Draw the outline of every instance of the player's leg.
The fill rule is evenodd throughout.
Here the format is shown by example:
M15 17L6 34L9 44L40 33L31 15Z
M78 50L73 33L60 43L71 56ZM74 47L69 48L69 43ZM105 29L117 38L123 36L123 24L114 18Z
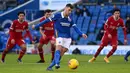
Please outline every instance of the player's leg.
M55 50L56 45L55 47L55 40L57 40L53 37L52 36L50 40L51 45L51 49L52 57L51 59L53 62Z
M55 50L54 58L52 62L47 69L47 70L51 71L49 70L52 70L52 68L56 63L56 61L54 61L58 58L61 58L59 56L61 52L60 52L62 48L61 44L62 46L63 44L63 38L56 38L56 52ZM59 57L56 56L57 54L58 56Z
M112 47L111 51L109 51L109 52L105 58L104 59L106 63L107 63L111 62L107 59L112 55L114 55L112 54L116 51L118 43L117 38L117 36L113 36L115 37L112 37L111 43Z
M47 37L43 39L41 36L40 41L38 47L39 55L41 59L41 60L36 63L44 63L45 62L44 57L44 51L43 46L44 44L48 44L49 40L49 38Z
M61 55L64 50L62 49L69 48L71 41L71 39L69 39L57 38L56 41L56 48L55 55L54 59L51 64L47 69L47 70L52 69L53 66L56 65L56 69L60 68L60 60L62 56L63 55Z
M63 43L60 55L58 59L58 62L56 62L56 67L55 65L56 69L58 69L60 65L60 61L65 52L67 51L70 46L71 42L71 38L63 38Z
M38 50L40 58L40 60L36 63L44 63L45 62L44 57L44 52L42 46L43 48L43 44L39 43L38 46Z
M11 43L11 39L9 38L7 42L6 47L2 53L2 55L1 62L4 63L5 61L6 53L7 55L8 51L12 49L12 48L16 45Z
M127 60L128 62L128 58L130 55L130 51L128 51L125 56L124 58L126 62Z
M56 50L54 56L54 58L52 62L47 69L47 70L52 71L52 68L55 64L56 66L56 68L60 68L59 63L60 65L60 60L61 56L62 46L60 45L56 45Z
M107 35L104 34L103 38L102 38L100 46L94 55L88 62L92 62L96 60L97 56L99 55L101 51L104 47L105 46L108 44L109 40L107 36Z
M26 52L26 45L24 40L22 39L18 40L16 40L16 42L21 48L17 62L18 61L20 63L22 63L22 60L21 60L24 55Z

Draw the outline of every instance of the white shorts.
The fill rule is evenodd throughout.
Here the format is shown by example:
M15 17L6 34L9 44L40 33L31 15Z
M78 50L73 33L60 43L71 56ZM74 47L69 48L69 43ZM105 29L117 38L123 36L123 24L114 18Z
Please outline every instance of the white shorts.
M56 38L56 45L60 45L65 48L69 49L71 42L72 41L71 38L65 38L60 37Z

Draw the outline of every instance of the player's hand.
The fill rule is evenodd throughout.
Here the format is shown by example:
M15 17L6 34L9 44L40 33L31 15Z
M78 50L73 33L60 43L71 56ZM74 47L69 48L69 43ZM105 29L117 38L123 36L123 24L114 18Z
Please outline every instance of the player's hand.
M86 34L82 34L82 36L85 40L87 37L87 35Z
M108 38L111 39L112 37L112 35L110 34L108 34Z
M35 41L31 41L33 45L34 43L35 45Z
M46 35L44 34L42 34L43 39L47 38L46 37Z
M124 45L127 45L127 40L125 39L124 41Z
M13 38L11 41L11 44L15 44L15 40Z
M52 36L52 38L50 42L52 43L50 44L55 44L56 40L54 36Z
M35 25L32 25L32 29L35 29Z

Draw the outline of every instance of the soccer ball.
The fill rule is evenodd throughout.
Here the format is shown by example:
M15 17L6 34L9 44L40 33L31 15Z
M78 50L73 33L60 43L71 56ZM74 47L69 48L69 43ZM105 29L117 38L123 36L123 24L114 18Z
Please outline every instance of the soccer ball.
M68 65L70 69L75 69L79 66L79 62L75 59L71 59L70 61L69 59Z

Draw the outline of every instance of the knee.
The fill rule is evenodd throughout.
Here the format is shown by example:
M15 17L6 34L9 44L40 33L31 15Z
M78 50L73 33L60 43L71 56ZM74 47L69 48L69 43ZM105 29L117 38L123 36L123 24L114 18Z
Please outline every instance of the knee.
M58 50L62 51L62 46L61 45L57 45L56 48L56 50Z
M68 51L68 49L66 47L64 50L64 53Z
M54 45L56 43L54 42L56 41L52 40L49 42Z
M26 50L26 45L22 45L21 48L24 50Z
M115 45L111 46L115 49L117 49L117 45Z
M39 43L38 45L38 49L42 49L42 47L43 45Z
M4 51L8 52L10 50L7 48L6 47Z

